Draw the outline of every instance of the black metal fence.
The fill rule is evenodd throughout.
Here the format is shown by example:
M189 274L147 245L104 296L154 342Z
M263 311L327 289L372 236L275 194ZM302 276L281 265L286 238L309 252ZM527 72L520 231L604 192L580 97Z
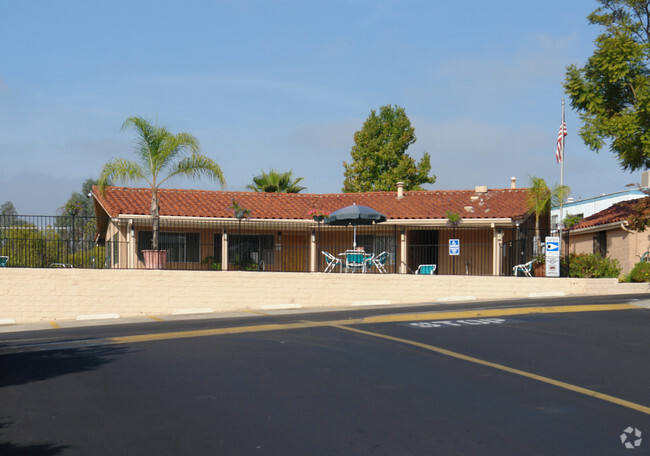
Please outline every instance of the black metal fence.
M3 215L0 219L0 256L5 256L9 258L6 266L13 267L27 267L32 268L57 267L103 268L106 255L104 247L96 242L97 222L95 218L76 216L25 216Z
M334 227L311 221L206 220L189 222L162 218L159 234L159 250L165 252L165 264L155 266L175 270L234 270L296 272L324 271L329 263L324 252L343 260L347 251L354 249L365 252L368 257L383 255L382 269L370 261L366 272L414 273L420 265L436 264L436 275L511 275L515 265L527 262L538 254L534 231L517 227L495 228L484 227L412 226L386 223L360 227ZM8 267L50 268L55 267L136 269L146 267L144 252L152 248L152 229L148 218L110 220L76 216L0 216L0 256L9 257ZM541 239L550 234L549 230L541 230ZM337 266L331 270L338 272L344 268Z

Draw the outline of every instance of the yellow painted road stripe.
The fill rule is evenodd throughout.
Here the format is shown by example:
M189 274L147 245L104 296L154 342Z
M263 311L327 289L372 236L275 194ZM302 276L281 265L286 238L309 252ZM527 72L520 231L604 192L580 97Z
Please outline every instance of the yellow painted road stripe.
M116 337L107 339L113 343L120 344L200 337L258 332L297 329L309 327L330 326L343 326L395 322L449 320L485 317L506 316L530 314L540 314L621 310L638 309L638 307L626 304L610 305L559 306L545 307L530 307L441 312L419 313L374 316L365 318L318 322L314 321L303 321L294 323L257 325L236 327L175 332Z
M362 323L375 323L431 320L448 320L489 317L537 314L547 314L604 311L639 309L639 307L628 304L613 304L609 305L582 305L560 306L535 307L502 308L492 309L484 309L464 311L433 312L421 313L413 313L394 315L384 315L369 317L362 319Z
M190 338L211 336L271 331L297 329L310 327L329 326L321 322L300 322L296 323L258 325L237 327L187 331L164 333L114 337L105 339L114 344L123 344L185 338Z
M638 411L650 415L650 407L645 406L592 390L525 371L513 368L500 364L491 362L438 347L410 340L363 330L342 325L331 325L340 329L404 344L415 346L447 356L496 369L542 382L612 403Z
M56 329L60 329L60 325L55 321L50 321L49 324L50 324L52 328Z
M250 310L244 310L243 312L252 314L256 315L269 316L270 314L262 312Z
M557 306L545 307L529 307L490 309L463 311L433 312L385 315L362 318L331 321L303 321L285 324L270 324L190 331L171 332L165 333L115 337L107 339L97 339L92 343L97 345L116 344L121 344L200 337L257 332L298 329L310 327L343 326L396 322L448 320L533 314L543 314L577 312L608 311L638 309L639 307L626 304L610 305ZM0 354L11 353L17 353L26 351L55 350L63 347L56 344L49 343L17 346L0 347ZM78 346L86 346L89 341L80 341ZM65 348L70 348L74 342L65 342ZM51 322L52 327L57 323Z

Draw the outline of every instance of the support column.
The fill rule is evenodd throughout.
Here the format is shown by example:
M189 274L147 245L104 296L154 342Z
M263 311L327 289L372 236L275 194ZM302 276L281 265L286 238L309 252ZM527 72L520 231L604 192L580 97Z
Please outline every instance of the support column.
M492 265L492 276L499 276L501 271L502 261L501 251L503 234L499 228L496 228L494 224L492 224L493 234Z
M310 234L310 259L309 263L310 267L310 272L317 272L317 252L316 233L313 229Z
M400 253L399 274L407 274L407 258L408 260L407 249L406 234L405 229L402 228L400 232Z
M221 260L222 270L228 270L228 235L225 229L224 228L221 238L222 247L221 252Z
M129 269L133 269L136 267L137 255L137 245L134 227L133 219L130 219L128 223L127 234L127 248L128 252L127 257L127 266Z

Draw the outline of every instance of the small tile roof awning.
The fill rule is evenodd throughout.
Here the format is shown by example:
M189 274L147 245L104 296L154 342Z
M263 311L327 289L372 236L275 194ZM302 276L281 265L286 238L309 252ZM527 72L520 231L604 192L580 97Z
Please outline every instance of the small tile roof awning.
M636 204L644 198L637 198L639 199L628 200L617 203L601 211L583 219L577 224L570 229L574 231L593 228L610 224L623 222L631 215L635 212L634 207Z
M181 189L160 189L158 193L160 205L160 215L193 218L235 218L231 207L233 200L243 207L250 210L251 219L278 220L311 220L309 212L314 209L329 213L337 209L354 204L368 206L386 215L389 221L446 219L446 211L457 212L464 219L499 219L522 220L529 215L526 199L526 189L491 189L485 192L470 190L446 191L406 191L399 200L396 192L345 193L331 194L301 194L189 190ZM108 187L103 195L97 187L93 187L94 198L109 217L150 214L151 193L149 188Z

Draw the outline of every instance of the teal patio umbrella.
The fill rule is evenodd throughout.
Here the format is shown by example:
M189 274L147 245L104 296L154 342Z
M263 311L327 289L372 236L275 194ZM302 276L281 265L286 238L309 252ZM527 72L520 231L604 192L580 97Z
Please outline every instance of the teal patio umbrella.
M353 248L356 249L356 226L361 225L370 225L386 221L386 216L372 208L365 206L353 204L332 212L324 221L325 224L336 226L348 226L352 225L354 229Z

